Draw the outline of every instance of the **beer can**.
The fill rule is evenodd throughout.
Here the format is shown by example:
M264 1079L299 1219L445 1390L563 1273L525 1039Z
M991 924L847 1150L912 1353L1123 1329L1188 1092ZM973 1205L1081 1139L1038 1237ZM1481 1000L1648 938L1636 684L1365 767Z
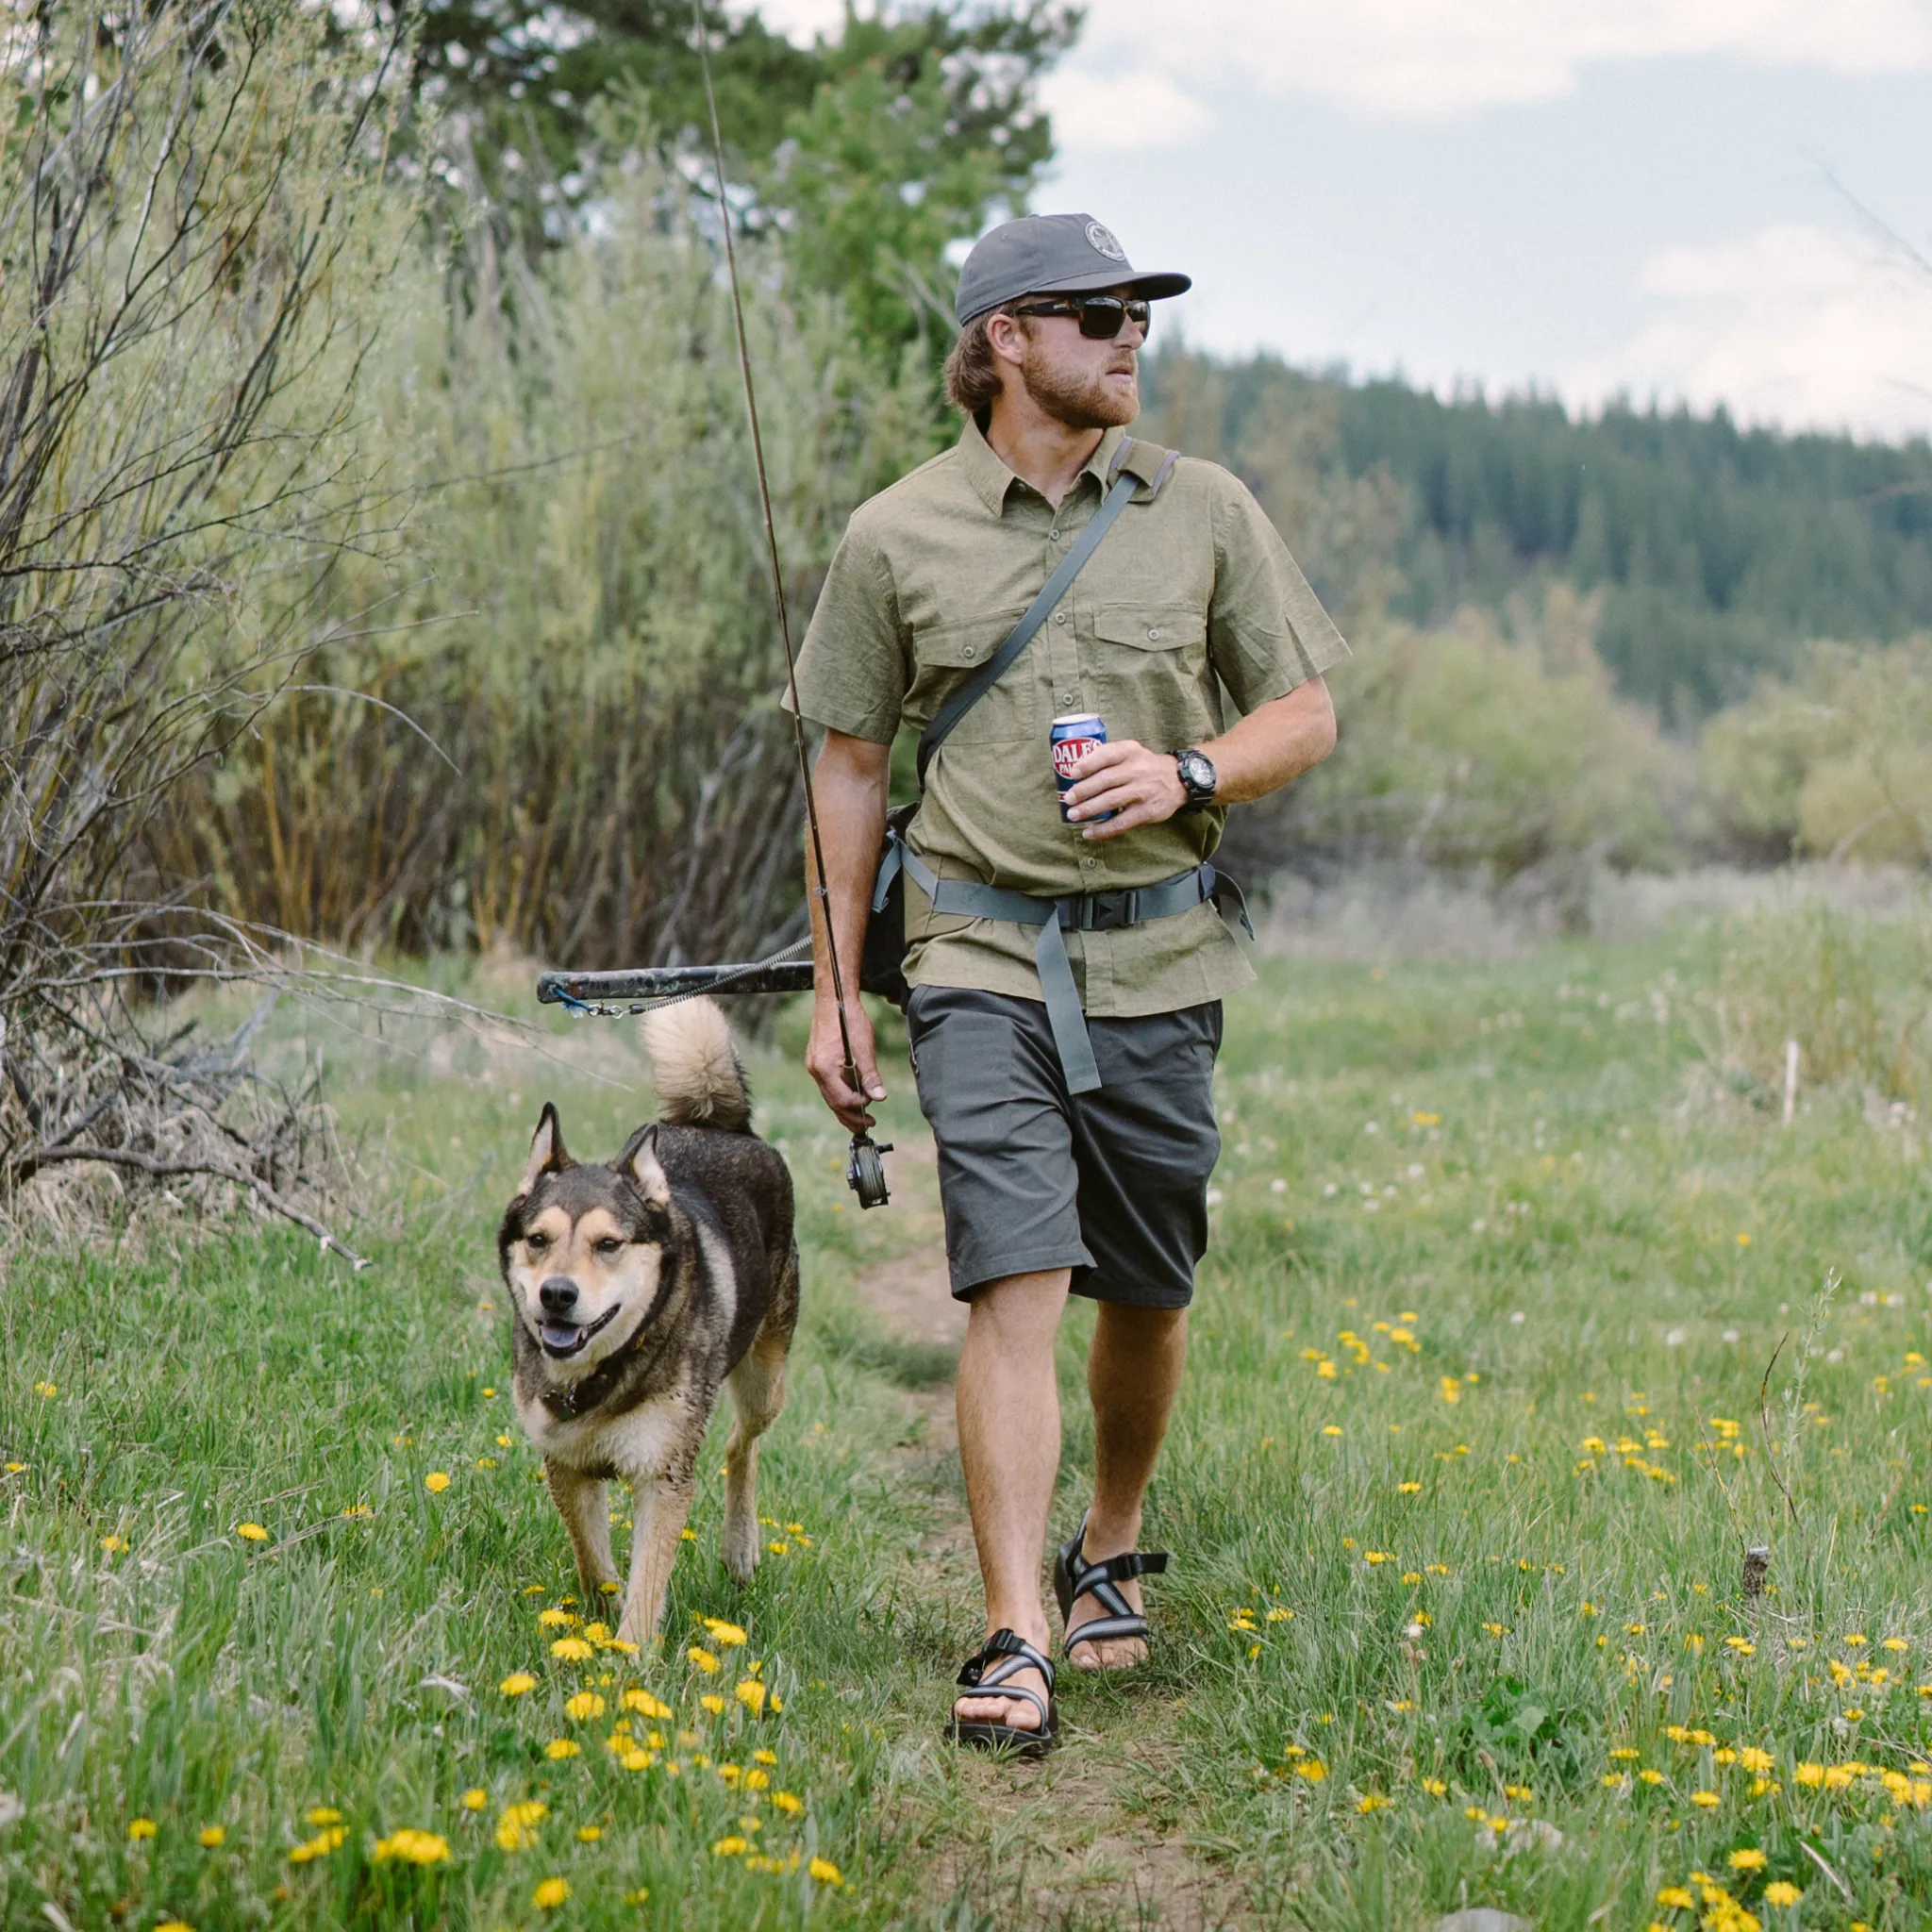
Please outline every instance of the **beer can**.
M1061 795L1060 811L1063 822L1069 822L1065 794L1077 781L1075 768L1079 760L1108 741L1104 721L1096 714L1067 714L1053 720L1050 729L1050 747L1058 792ZM1102 819L1113 816L1111 812L1101 815ZM1100 823L1099 819L1081 823Z

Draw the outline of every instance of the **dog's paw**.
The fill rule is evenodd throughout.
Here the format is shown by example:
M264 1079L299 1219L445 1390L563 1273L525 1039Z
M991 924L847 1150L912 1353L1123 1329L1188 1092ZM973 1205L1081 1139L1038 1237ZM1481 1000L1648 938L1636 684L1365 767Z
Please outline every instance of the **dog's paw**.
M741 1587L751 1583L758 1561L758 1547L757 1526L755 1523L745 1526L736 1527L728 1525L723 1540L722 1552L724 1564L734 1582Z

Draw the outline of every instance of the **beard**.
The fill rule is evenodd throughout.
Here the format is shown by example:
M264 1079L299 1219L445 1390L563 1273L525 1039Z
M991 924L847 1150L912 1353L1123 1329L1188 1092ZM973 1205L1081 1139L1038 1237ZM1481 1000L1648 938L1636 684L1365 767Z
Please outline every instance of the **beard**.
M1049 415L1074 430L1102 430L1132 423L1139 414L1138 381L1124 393L1108 384L1107 370L1077 374L1054 366L1036 341L1031 343L1021 372L1027 391L1036 404Z

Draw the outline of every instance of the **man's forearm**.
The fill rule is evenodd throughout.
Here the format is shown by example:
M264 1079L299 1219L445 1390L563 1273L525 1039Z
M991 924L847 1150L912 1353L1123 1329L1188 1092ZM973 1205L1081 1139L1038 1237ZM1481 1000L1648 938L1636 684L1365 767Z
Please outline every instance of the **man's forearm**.
M887 809L890 750L862 741L830 733L814 762L814 785L830 906L830 930L847 999L858 996L859 967ZM827 1009L835 1006L824 902L817 895L815 859L807 835L807 874L812 920L816 1001Z
M1318 675L1282 697L1257 707L1219 739L1199 747L1216 767L1215 804L1237 804L1267 796L1328 757L1336 742L1336 724L1332 702L1324 680Z

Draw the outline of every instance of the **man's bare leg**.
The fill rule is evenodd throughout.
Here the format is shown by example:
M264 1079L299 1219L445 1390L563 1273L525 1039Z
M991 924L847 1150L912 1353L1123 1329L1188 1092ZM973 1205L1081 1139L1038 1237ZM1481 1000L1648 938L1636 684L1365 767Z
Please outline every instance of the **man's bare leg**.
M1091 1562L1139 1547L1143 1498L1163 1441L1186 1357L1187 1309L1155 1309L1101 1302L1089 1355L1088 1383L1095 1419L1096 1449L1095 1491L1084 1541L1084 1556ZM1077 1644L1069 1657L1077 1669L1091 1670L1128 1667L1145 1660L1148 1647L1140 1638L1113 1638ZM1075 1600L1069 1623L1071 1628L1107 1613L1091 1595ZM1136 1612L1143 1607L1138 1578L1117 1586Z
M1060 1453L1060 1418L1053 1345L1069 1290L1070 1271L1063 1269L1011 1276L989 1284L974 1295L957 1381L957 1411L962 1463L986 1598L986 1633L1009 1628L1045 1652L1051 1640L1041 1596L1041 1567ZM965 1693L955 1702L956 1718L1033 1730L1041 1724L1038 1710L1024 1699ZM1045 1693L1038 1672L1026 1669L1012 1679Z

